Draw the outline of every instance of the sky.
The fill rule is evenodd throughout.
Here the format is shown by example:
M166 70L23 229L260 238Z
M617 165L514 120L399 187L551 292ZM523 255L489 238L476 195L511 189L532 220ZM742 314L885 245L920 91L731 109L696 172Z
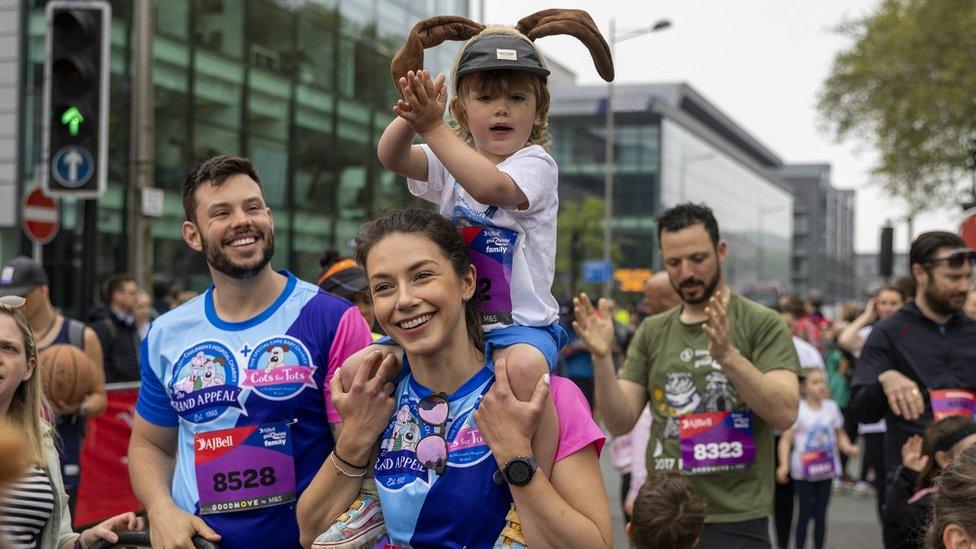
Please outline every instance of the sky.
M835 143L816 109L817 96L837 54L851 44L849 39L833 31L842 21L871 13L879 0L819 0L815 2L760 0L591 0L557 3L532 0L484 0L485 22L515 24L522 16L553 7L586 9L605 34L611 18L616 18L617 34L653 25L659 19L671 20L672 28L617 43L615 59L616 83L663 82L686 82L787 163L830 163L833 183L836 188L857 189L855 251L872 253L878 249L880 227L889 219L895 226L895 250L907 250L909 240L905 221L906 209L898 200L883 194L870 180L876 156L868 144L856 142ZM575 71L580 84L602 83L584 46L573 37L545 37L538 42L546 56ZM921 214L914 219L914 234L935 229L956 230L962 210L957 207Z

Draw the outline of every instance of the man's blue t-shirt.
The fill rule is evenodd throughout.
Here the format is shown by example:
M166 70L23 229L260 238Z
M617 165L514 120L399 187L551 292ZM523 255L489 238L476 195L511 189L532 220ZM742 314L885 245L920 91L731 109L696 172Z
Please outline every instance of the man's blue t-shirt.
M146 420L161 427L178 427L179 437L171 497L181 509L199 515L222 536L221 546L299 547L299 532L294 508L299 495L306 488L335 444L328 423L339 421L328 394L328 380L347 356L370 344L369 328L358 310L348 302L285 273L288 278L284 291L268 309L248 321L230 323L217 318L211 290L156 319L142 344L142 383L136 410Z

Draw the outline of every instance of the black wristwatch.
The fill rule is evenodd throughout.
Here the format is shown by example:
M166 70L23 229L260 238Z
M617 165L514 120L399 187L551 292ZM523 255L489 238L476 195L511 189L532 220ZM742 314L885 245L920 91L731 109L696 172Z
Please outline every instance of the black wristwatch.
M529 483L532 479L535 472L538 467L536 460L532 456L527 457L521 456L512 459L505 464L501 471L502 476L508 484L516 486L523 486Z

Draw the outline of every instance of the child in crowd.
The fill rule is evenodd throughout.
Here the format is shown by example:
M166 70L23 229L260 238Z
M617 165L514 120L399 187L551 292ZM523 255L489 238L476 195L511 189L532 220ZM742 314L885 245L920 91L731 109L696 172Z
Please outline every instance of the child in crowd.
M634 502L631 520L626 527L627 535L638 549L670 548L675 549L690 549L696 546L703 530L706 511L706 502L693 491L686 478L676 471L669 471L651 474L640 488Z
M798 416L793 426L781 435L778 451L780 465L776 469L777 482L784 483L792 476L799 506L795 535L796 548L804 548L809 520L814 519L814 544L817 549L823 549L826 535L826 518L833 480L841 471L838 450L851 457L858 455L858 448L852 444L843 427L843 418L837 404L829 399L824 371L819 367L803 368Z
M536 25L547 24L551 30L533 35L566 34L569 28L589 27L584 41L593 54L602 75L612 80L612 66L607 45L589 15L577 10L547 10L520 20L519 29L502 26L485 27L461 17L434 17L417 24L391 66L402 98L392 109L397 115L378 140L378 158L386 168L406 178L410 193L438 205L442 214L453 221L468 244L470 261L476 267L481 319L471 319L484 329L484 353L491 353L494 361L505 359L515 397L528 402L541 378L554 369L568 336L558 321L558 305L551 292L555 269L558 168L545 148L549 143L547 116L550 104L547 62L528 37ZM368 513L378 517L378 500L368 482L359 498L337 522L316 540L316 549L345 547L349 540L363 535L351 525L368 522L371 536L380 532L375 519L363 520ZM448 39L467 40L456 56L451 73L452 96L449 105L453 128L443 121L448 100L444 74L433 78L427 70L398 70L398 66L421 69L423 48ZM555 457L559 428L554 406L549 399L532 443L533 458L548 476ZM439 321L435 307L406 303L399 323L411 337L423 338L426 324ZM403 351L388 338L346 360L341 369L342 383L348 388L363 357L377 350L400 357ZM418 267L417 278L408 283L423 284L424 269ZM510 529L517 530L517 514L512 511ZM418 134L424 139L425 145L412 144Z
M976 547L976 471L976 448L970 447L959 455L943 472L936 484L936 494L933 500L933 514L925 548L930 549L959 549Z
M976 421L967 416L950 416L930 425L926 430L923 437L914 436L902 446L902 463L893 482L888 486L885 504L882 511L882 519L885 525L886 547L894 549L919 547L924 540L925 528L928 523L936 482L939 476L955 457L976 443Z

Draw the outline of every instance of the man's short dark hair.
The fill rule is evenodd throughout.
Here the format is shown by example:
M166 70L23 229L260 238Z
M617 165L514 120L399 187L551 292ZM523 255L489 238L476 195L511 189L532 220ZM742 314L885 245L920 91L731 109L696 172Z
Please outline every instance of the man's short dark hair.
M909 253L909 274L913 264L920 264L928 270L927 262L932 261L939 248L949 248L953 249L966 247L965 241L957 234L945 231L931 231L920 234L912 243Z
M127 283L136 283L136 280L133 276L126 273L122 273L111 276L104 284L104 299L106 303L111 304L114 294L122 290Z
M659 246L662 232L676 232L696 224L703 225L709 236L713 246L717 246L720 239L718 224L711 209L703 204L683 203L666 210L656 217Z
M192 222L196 222L195 215L196 201L195 192L202 183L209 183L215 186L219 186L230 177L240 174L249 176L261 187L261 182L250 160L246 157L229 155L222 155L211 158L200 165L189 174L183 185L182 192L182 200L186 219Z

